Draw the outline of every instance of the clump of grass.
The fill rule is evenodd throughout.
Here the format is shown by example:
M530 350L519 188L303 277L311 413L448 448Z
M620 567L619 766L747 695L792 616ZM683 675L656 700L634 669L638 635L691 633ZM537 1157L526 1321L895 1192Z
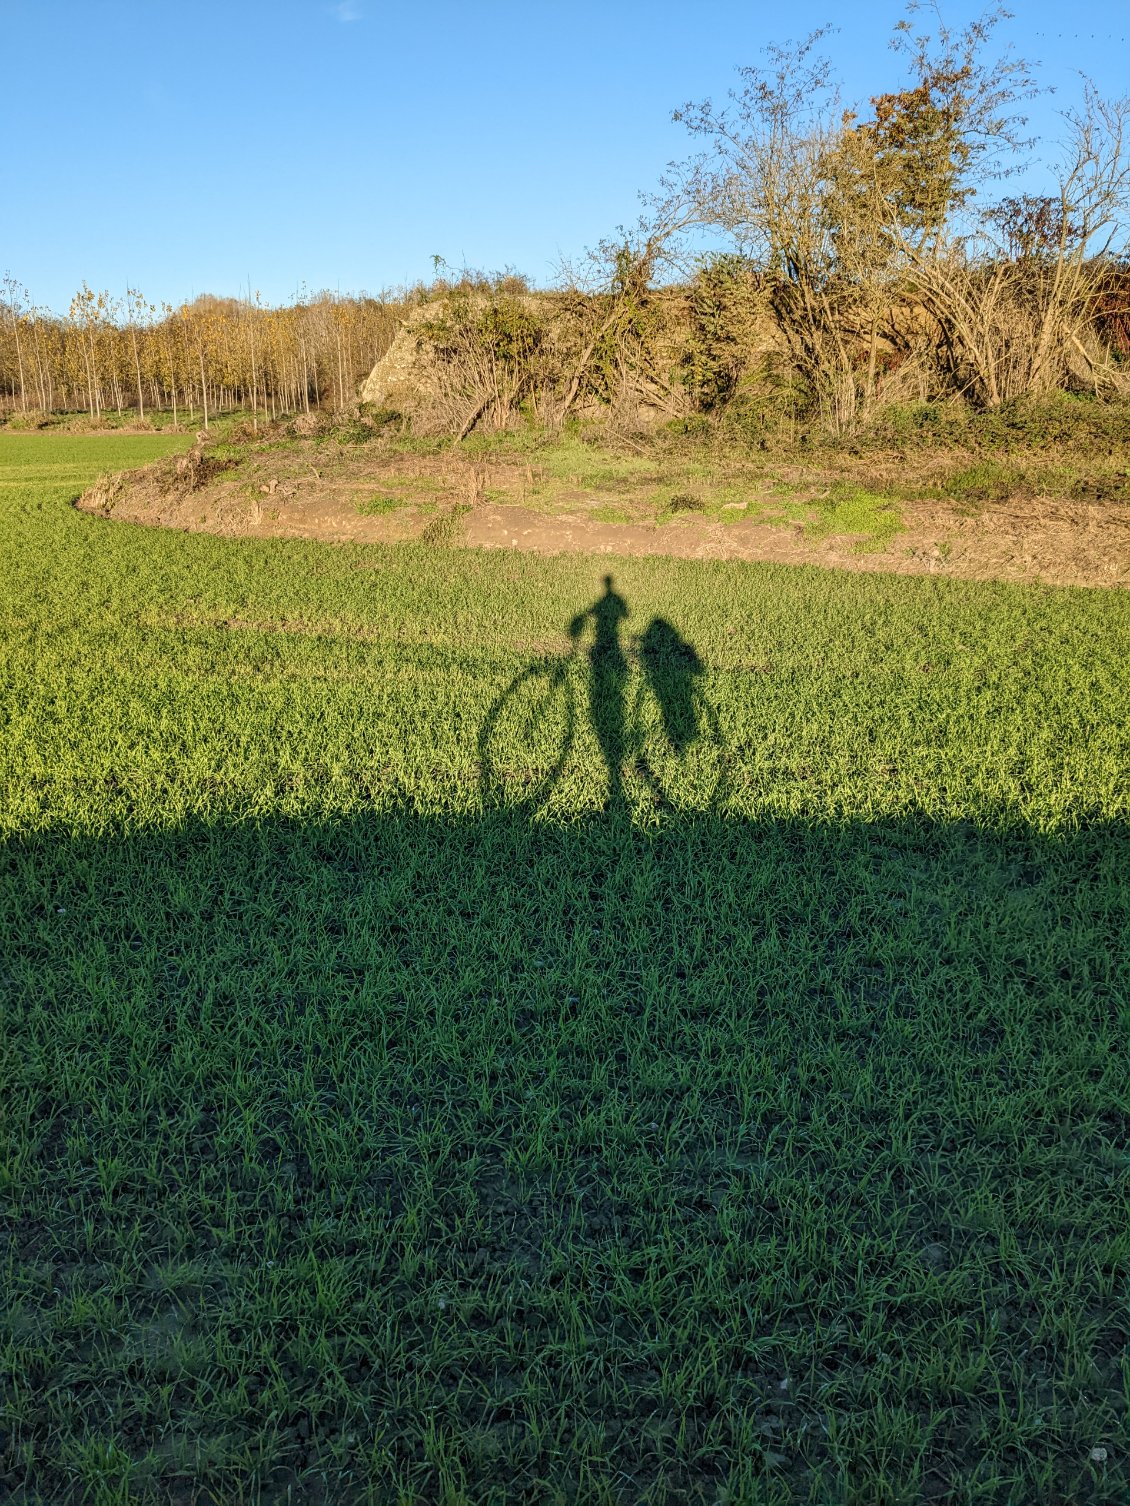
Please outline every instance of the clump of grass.
M662 523L679 516L695 515L700 516L705 515L708 510L707 503L701 495L672 487L663 487L655 492L654 496L657 507L657 520Z
M460 537L463 517L473 509L467 504L456 504L441 513L429 522L420 535L420 543L433 547L444 547L453 544Z
M673 514L687 513L702 514L707 510L706 504L701 496L684 492L675 492L668 497L665 504L665 509Z
M85 493L86 504L108 515L111 513L123 495L125 483L124 475L119 472L99 477Z
M860 553L884 549L903 526L896 504L890 498L844 482L833 484L827 497L816 501L817 516L807 521L806 531L810 536L819 537L843 534L864 536L855 547Z
M369 517L386 515L410 505L407 499L393 495L378 495L366 500L360 501L356 504L356 510L359 515Z
M942 495L957 501L978 503L1004 501L1024 490L1026 479L1020 468L987 457L943 477L938 488Z

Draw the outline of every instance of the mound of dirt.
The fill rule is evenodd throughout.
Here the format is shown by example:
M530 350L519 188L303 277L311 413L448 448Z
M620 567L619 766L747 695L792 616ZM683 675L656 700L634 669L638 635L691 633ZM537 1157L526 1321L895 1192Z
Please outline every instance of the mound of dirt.
M868 571L1081 586L1130 587L1130 506L1118 503L1035 499L985 505L975 512L938 501L900 503L901 528L883 541L850 535L817 536L806 521L773 514L774 499L767 491L712 517L691 511L658 509L644 482L602 490L552 482L538 467L514 458L473 461L453 451L425 457L371 445L321 445L296 441L255 447L235 456L199 445L185 455L100 483L77 502L81 509L110 519L232 536L289 537L348 542L420 541L438 546L520 549L546 554L581 553L766 561Z

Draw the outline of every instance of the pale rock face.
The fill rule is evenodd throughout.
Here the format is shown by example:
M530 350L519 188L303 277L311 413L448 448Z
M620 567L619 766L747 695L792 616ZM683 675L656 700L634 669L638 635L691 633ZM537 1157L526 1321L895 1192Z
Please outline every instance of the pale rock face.
M362 386L360 396L362 402L399 411L410 409L414 403L435 389L434 364L427 342L418 338L419 325L436 316L440 308L438 301L432 301L414 310L402 324L385 354L376 364Z
M403 322L387 352L374 367L362 386L360 396L362 402L407 413L424 400L435 395L438 387L437 363L429 342L420 336L420 325L441 318L449 306L447 300L437 297L415 307ZM532 295L507 295L507 302L519 301L533 313L543 313L552 300ZM471 294L471 305L486 307L490 300L487 294Z

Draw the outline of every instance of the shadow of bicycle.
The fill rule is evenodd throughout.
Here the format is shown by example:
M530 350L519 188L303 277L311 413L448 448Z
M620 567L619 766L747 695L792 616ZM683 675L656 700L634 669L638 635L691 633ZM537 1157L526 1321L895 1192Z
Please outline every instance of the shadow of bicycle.
M628 810L643 800L658 808L672 804L674 785L684 786L689 753L706 741L716 756L724 750L719 718L705 691L705 668L695 648L664 617L655 616L638 638L625 634L622 627L631 614L626 600L615 590L613 576L605 576L603 593L569 622L570 652L533 662L518 672L493 703L478 735L480 786L483 806L520 806L534 811L549 804L574 759L582 735L591 731L599 750L604 788L602 806L609 812ZM720 803L724 759L714 756L707 792L699 779L695 803L700 809Z

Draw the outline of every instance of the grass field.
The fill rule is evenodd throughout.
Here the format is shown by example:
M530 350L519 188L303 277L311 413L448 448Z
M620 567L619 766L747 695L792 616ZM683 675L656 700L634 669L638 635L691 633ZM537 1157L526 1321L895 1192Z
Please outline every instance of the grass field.
M0 437L0 1196L3 1208L0 1498L17 1502L815 1503L1117 1502L1130 1492L1129 1403L1130 596L754 566L217 539L99 522L66 505L95 474L167 453L176 438Z

